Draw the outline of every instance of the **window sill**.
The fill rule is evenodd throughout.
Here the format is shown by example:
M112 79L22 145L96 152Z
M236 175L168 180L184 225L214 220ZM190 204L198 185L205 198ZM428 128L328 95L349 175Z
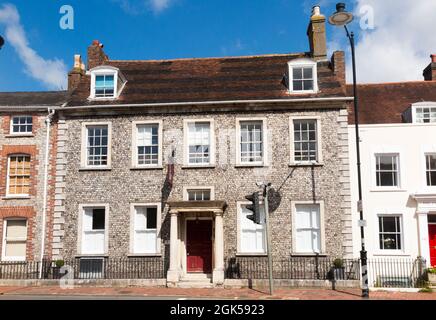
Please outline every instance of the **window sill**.
M236 256L245 257L265 257L269 255L266 253L236 253Z
M131 170L163 170L163 166L159 165L161 166L134 166L129 169Z
M139 257L137 258L142 257L162 257L162 254L160 253L149 253L145 254L128 254L127 257L132 258Z
M111 167L81 167L80 166L79 171L111 171Z
M381 188L379 189L371 189L370 192L406 192L408 191L404 189L394 188Z
M214 169L215 167L215 165L210 165L211 164L207 165L184 165L183 164L182 169Z
M79 254L74 256L76 257L74 258L107 258L110 256L107 254Z
M12 263L16 264L17 263L26 264L28 262L25 258L21 259L8 258L6 257L1 260L0 261L6 263Z
M320 92L319 90L300 90L302 91L289 90L288 93L292 95L303 95L312 94L316 94Z
M315 256L322 257L326 257L329 256L325 253L321 253L317 255L318 254L312 253L291 253L291 257L317 257Z
M375 256L390 256L407 257L411 257L411 255L410 254L406 254L402 251L397 251L393 250L392 251L382 252L378 251L372 255Z
M244 168L261 167L268 167L268 165L261 163L263 164L252 164L248 163L246 164L237 164L233 167L238 168Z
M1 199L6 200L12 200L27 199L31 199L31 197L26 195L27 196L15 196L9 195L11 196L6 196Z
M27 134L8 134L4 136L7 138L30 138L35 137L35 135L31 133Z
M309 162L294 162L289 164L289 167L320 167L324 166L324 163L322 162L311 163Z
M92 96L87 99L90 101L113 101L118 99L119 98L115 96L113 97L92 97Z

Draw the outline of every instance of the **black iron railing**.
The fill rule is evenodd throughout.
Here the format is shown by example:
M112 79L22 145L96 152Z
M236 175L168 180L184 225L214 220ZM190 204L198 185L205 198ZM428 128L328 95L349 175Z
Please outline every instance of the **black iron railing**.
M423 258L417 257L419 258L388 258L368 259L368 267L369 283L370 287L397 288L418 288L426 285L426 262Z
M42 279L165 279L168 266L168 261L161 257L143 257L139 258L79 258L60 262L48 261L38 262L34 261L16 262L0 262L0 279L13 280L39 279L40 269L42 265ZM321 257L293 257L286 259L279 259L273 260L273 279L318 280L360 280L360 259L342 259L340 265L334 263L335 259L328 257ZM368 259L369 287L383 287L414 288L426 286L426 261L421 258L413 259L409 258L399 259L381 258L377 259ZM268 279L268 262L267 257L252 256L248 257L237 256L225 259L225 279Z
M42 279L59 279L66 277L73 279L162 279L166 277L166 265L163 258L159 257L148 257L144 258L124 258L120 259L106 258L83 258L64 261L42 261ZM39 279L41 262L29 261L24 262L0 262L0 279Z
M358 259L342 259L342 265L335 267L334 259L329 257L294 257L287 259L273 260L273 275L274 279L289 279L326 280L330 280L334 277L338 280L358 280L360 277L360 264ZM268 279L268 264L267 257L234 257L226 259L225 277L229 279Z

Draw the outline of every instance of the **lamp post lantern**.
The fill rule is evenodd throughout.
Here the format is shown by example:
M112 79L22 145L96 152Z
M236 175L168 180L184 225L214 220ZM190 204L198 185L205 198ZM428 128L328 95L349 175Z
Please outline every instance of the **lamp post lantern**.
M5 42L3 37L1 35L0 37L0 50L2 48Z
M358 183L358 191L359 199L357 207L360 214L360 220L359 222L361 234L361 247L360 256L362 268L362 297L369 297L369 295L367 265L367 253L365 249L364 227L365 223L363 217L362 194L361 171L360 150L359 127L358 98L357 89L356 72L355 49L354 33L349 31L346 25L353 21L353 14L345 10L345 3L338 3L336 6L336 12L329 17L329 23L336 26L344 26L348 38L351 46L352 59L353 81L354 109L356 144L357 167Z

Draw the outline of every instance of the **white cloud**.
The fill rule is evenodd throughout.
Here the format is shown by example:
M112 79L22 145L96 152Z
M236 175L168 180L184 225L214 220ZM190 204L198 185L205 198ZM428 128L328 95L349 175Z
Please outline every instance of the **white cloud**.
M166 9L167 9L170 4L171 1L169 0L150 0L150 5L152 9L155 13L158 13Z
M236 40L228 45L222 46L221 47L221 51L222 55L226 56L229 55L235 55L237 54L244 49L245 49L245 45L242 43L240 39L236 39Z
M434 14L436 10L436 1L432 0L357 0L356 15L362 6L368 5L372 7L374 11L375 30L355 30L359 36L356 48L356 54L359 82L390 82L414 80L423 80L422 71L430 62L430 54L436 53L436 43L432 34L434 27ZM347 79L351 80L351 67L350 62L348 58L347 73ZM353 29L359 28L359 23L355 23Z
M129 14L135 15L142 14L148 10L150 10L156 14L160 13L166 9L168 9L170 5L175 1L173 0L111 0L119 4L124 11Z
M44 59L34 50L29 45L24 29L20 23L20 16L15 6L11 4L5 4L0 9L0 24L4 24L6 28L5 32L6 42L13 46L18 55L25 66L25 70L29 75L43 83L48 89L65 89L67 85L67 68L63 61L58 59Z

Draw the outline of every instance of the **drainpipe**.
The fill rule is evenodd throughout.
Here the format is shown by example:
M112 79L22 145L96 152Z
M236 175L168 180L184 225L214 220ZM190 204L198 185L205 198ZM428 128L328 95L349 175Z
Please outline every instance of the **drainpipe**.
M42 221L41 244L41 250L39 272L39 278L42 279L43 263L45 244L46 220L47 208L48 186L48 174L49 160L50 138L50 132L51 122L53 117L55 113L55 109L48 109L48 114L45 121L46 125L46 143L45 147L44 170L44 183L43 204Z

